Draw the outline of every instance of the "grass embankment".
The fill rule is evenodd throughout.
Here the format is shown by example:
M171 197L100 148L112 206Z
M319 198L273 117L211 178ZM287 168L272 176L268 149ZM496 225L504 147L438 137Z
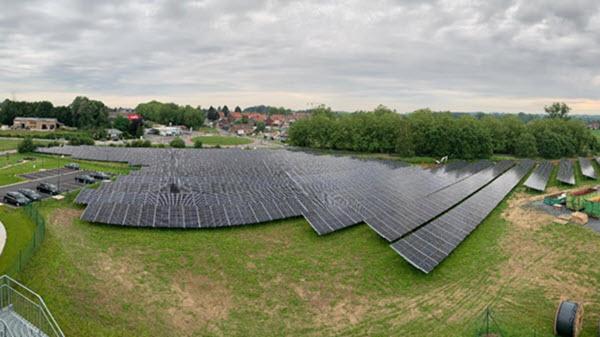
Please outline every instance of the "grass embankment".
M243 145L250 144L254 141L248 138L236 136L223 136L216 135L212 136L198 136L193 138L192 141L199 140L205 145L212 146L220 145L218 146L224 146Z
M0 275L2 274L19 259L19 251L28 245L33 236L35 229L35 224L25 213L23 209L16 209L5 207L0 207L0 222L2 222L7 232L7 240L1 255L0 256Z
M124 174L129 171L128 165L123 163L113 163L79 160L68 157L64 157L38 154L13 154L0 157L0 186L15 183L26 180L18 176L22 174L35 172L41 169L54 169L62 167L66 164L71 162L75 162L80 164L82 170L102 171L111 173ZM35 158L35 160L29 160L26 158Z
M582 227L552 225L550 220L522 211L503 202L455 252L430 275L425 275L411 267L365 224L322 237L317 236L304 219L294 219L238 228L206 230L159 230L96 225L78 220L82 209L72 204L71 196L63 201L50 200L42 203L42 211L48 219L46 240L19 278L43 296L67 335L104 336L322 336L425 336L448 337L472 335L486 306L491 306L504 333L509 336L550 336L556 305L561 295L586 302L586 323L582 337L593 337L600 312L600 297L596 291L600 286L600 236ZM503 213L515 222L505 221Z

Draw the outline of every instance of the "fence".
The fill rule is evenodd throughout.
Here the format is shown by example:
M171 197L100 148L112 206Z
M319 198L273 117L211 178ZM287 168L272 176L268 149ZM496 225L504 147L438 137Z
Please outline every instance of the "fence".
M43 241L45 236L46 222L35 205L31 204L30 205L24 206L23 209L27 216L35 223L35 227L32 238L25 247L21 248L17 255L17 258L5 269L3 273L9 275L14 276L21 271Z

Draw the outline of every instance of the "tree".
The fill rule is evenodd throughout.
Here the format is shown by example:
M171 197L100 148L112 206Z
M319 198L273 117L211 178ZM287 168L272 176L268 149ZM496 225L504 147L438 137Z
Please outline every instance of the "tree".
M207 118L212 121L215 121L219 119L219 115L217 110L212 106L210 106L210 107L207 114Z
M536 142L536 138L532 134L528 132L523 132L517 139L515 143L515 154L520 157L536 157L538 154Z
M129 133L130 129L130 120L122 115L118 115L113 121L113 128L114 128L121 131L125 133Z
M21 153L28 153L33 152L35 151L37 147L33 142L33 141L31 137L26 137L19 143L18 148L18 152Z
M242 109L238 106L236 106L234 111L237 113L242 113Z
M169 144L171 147L176 148L186 148L184 140L179 137L174 138Z
M109 125L108 113L108 109L102 102L88 99L87 97L81 96L77 96L69 107L73 116L75 126L85 129L104 128Z
M260 121L256 123L256 127L255 131L258 132L264 132L266 127L265 122L261 121Z
M202 148L203 146L203 144L201 140L202 139L196 138L193 139L193 144L194 148Z
M552 105L543 107L546 113L547 113L549 118L553 118L568 119L568 113L569 113L571 109L566 103L562 102L554 102Z
M228 105L224 105L222 109L221 110L223 113L224 117L228 117L228 116L230 112L228 107L226 106Z

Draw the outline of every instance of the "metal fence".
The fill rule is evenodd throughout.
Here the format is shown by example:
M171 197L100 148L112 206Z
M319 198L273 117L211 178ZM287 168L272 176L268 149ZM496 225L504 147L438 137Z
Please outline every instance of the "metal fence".
M42 243L45 236L46 223L42 215L34 204L31 204L23 207L23 209L26 214L35 224L34 232L31 239L25 247L21 248L15 260L5 269L3 273L9 275L14 276L20 272Z

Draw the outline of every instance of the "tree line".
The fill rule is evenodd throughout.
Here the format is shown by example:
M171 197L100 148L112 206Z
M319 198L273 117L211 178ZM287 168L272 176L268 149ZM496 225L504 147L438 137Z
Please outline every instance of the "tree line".
M600 147L595 137L582 121L569 119L564 106L550 106L547 118L537 118L525 123L516 115L485 115L479 118L469 115L456 116L449 112L435 112L425 109L406 114L400 114L381 105L373 111L347 114L337 114L325 107L317 108L311 117L293 123L288 132L288 140L291 145L304 147L365 152L395 153L404 156L451 157L465 159L488 158L495 154L507 154L522 157L534 157L555 158L589 154L599 151Z
M11 125L15 117L26 117L55 118L61 123L67 126L83 129L89 129L102 128L110 125L108 115L108 109L103 102L89 99L86 97L80 96L75 98L71 104L67 106L54 106L51 102L45 101L34 102L14 101L7 99L0 103L0 124Z
M174 103L164 103L156 101L151 101L151 102L139 104L136 108L136 113L140 114L144 119L167 125L184 125L188 127L197 129L203 125L206 114L199 106L195 108L189 105L178 105Z

